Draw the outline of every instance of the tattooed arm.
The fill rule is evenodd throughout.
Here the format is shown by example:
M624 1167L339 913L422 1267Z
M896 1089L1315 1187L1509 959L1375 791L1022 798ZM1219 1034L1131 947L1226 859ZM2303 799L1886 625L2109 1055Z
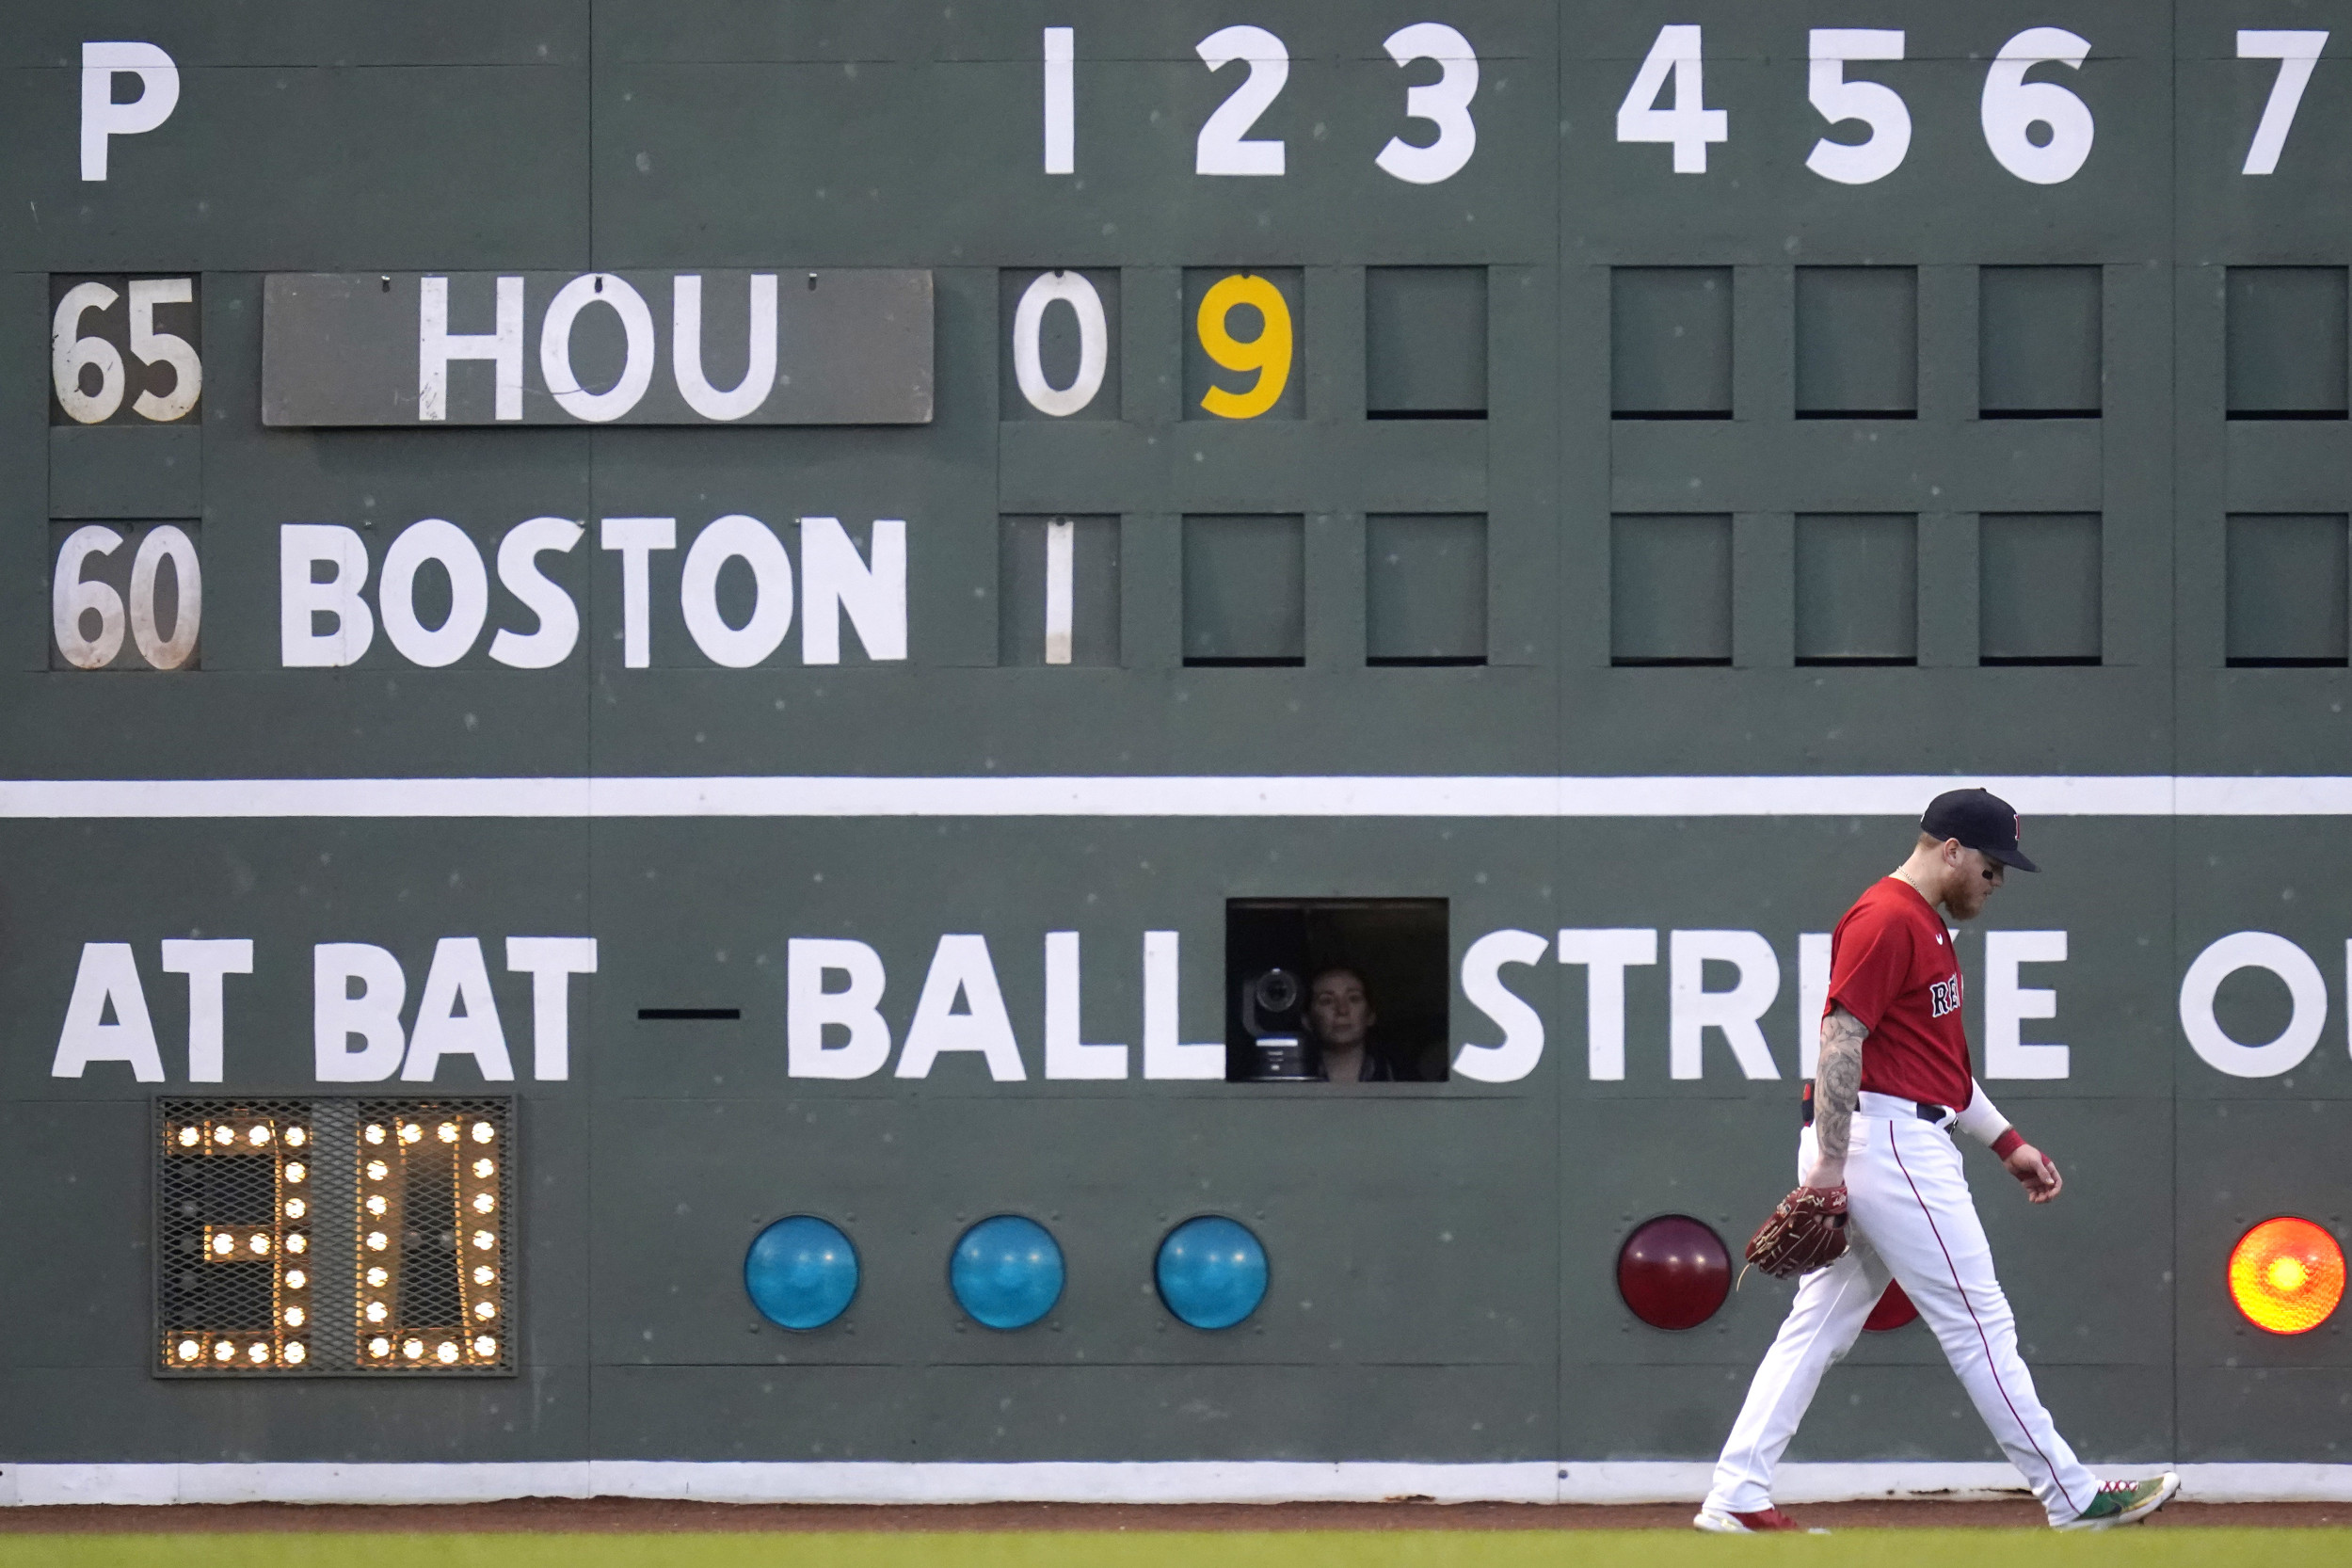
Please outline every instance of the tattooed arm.
M1808 1187L1832 1188L1844 1185L1851 1119L1858 1103L1863 1043L1868 1032L1862 1022L1841 1006L1832 1006L1823 1021L1814 1096L1814 1126L1817 1145L1816 1160L1805 1182Z

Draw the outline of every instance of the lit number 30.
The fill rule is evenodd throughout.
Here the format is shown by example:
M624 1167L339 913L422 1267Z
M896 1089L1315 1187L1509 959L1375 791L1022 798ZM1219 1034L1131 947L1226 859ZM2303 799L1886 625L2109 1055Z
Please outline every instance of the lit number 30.
M1275 285L1262 277L1240 274L1222 278L1205 294L1197 312L1196 328L1202 347L1211 360L1230 372L1258 372L1256 383L1243 392L1212 386L1202 398L1201 407L1218 417L1240 420L1258 417L1276 405L1287 384L1293 355L1293 328L1287 303ZM1243 306L1254 307L1263 320L1259 334L1247 341L1236 339L1227 328L1231 312Z

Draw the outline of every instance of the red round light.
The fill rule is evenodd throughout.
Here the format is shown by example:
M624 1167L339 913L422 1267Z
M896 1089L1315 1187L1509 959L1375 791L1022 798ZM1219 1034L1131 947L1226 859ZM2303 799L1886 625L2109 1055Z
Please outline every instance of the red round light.
M1617 1259L1617 1281L1622 1298L1637 1317L1650 1326L1669 1330L1691 1329L1704 1322L1720 1309L1731 1289L1730 1257L1721 1240L1708 1225L1688 1216L1666 1215L1645 1222L1627 1238Z
M1891 1280L1879 1301L1874 1305L1864 1325L1866 1332L1885 1332L1900 1328L1916 1320L1920 1314L1898 1282Z

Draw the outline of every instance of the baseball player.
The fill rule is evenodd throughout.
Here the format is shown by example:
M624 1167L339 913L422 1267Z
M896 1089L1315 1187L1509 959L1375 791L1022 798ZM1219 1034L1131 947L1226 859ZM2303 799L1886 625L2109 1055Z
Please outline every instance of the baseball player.
M2020 821L2008 805L1981 789L1944 792L1928 806L1910 858L1854 903L1832 934L1831 984L1800 1153L1800 1186L1750 1242L1749 1257L1773 1273L1804 1272L1786 1320L1758 1369L1694 1522L1701 1530L1732 1533L1800 1528L1770 1501L1774 1471L1829 1366L1848 1352L1891 1278L1898 1282L1929 1325L1984 1421L2058 1528L2100 1528L2147 1518L2178 1490L2178 1475L2101 1483L2058 1434L2018 1352L2014 1319L1999 1283L1950 1130L1956 1127L1989 1145L2037 1205L2056 1198L2063 1186L2057 1168L2007 1123L1973 1078L1961 1017L1961 976L1940 909L1955 922L1976 917L2009 868L2039 870L2019 849Z

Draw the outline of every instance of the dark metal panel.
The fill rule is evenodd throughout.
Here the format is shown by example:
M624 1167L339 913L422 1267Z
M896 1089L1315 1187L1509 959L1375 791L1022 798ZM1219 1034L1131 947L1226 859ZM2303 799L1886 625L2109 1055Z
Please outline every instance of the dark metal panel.
M1861 661L1902 664L1915 662L1917 650L1917 519L1897 514L1816 514L1799 515L1796 535L1796 658L1800 662Z
M1913 414L1918 410L1918 273L1916 268L1800 266L1796 271L1796 408L1800 417L1891 416Z
M1384 514L1366 518L1365 554L1367 657L1376 662L1484 662L1488 643L1488 560L1486 518L1475 515Z
M1731 269L1720 267L1616 267L1610 269L1611 410L1618 416L1729 417L1732 409L1733 302Z
M2232 664L2343 664L2346 658L2346 596L2352 585L2352 552L2347 550L2346 519L2343 514L2292 515L2238 514L2229 518L2227 552L2228 656Z
M1366 271L1366 369L1368 411L1378 414L1484 414L1489 401L1487 357L1487 276L1482 268L1376 267Z
M1305 651L1304 520L1272 515L1189 515L1184 521L1184 643L1186 663L1301 663Z
M62 519L149 519L196 516L202 508L201 429L197 426L158 428L104 425L100 426L53 426L47 439L51 517Z
M1979 268L1979 404L1987 418L2011 414L2095 414L2102 408L2103 328L2101 276L2097 267L2006 267Z
M2232 417L2343 417L2346 408L2346 273L2344 267L2232 267L2228 268L2228 319L2227 407Z
M1730 664L1733 652L1733 520L1727 515L1621 516L1612 520L1610 554L1611 652L1617 664Z
M2102 651L2102 522L2096 514L1987 514L1979 520L1980 655L1984 663L2097 662Z

